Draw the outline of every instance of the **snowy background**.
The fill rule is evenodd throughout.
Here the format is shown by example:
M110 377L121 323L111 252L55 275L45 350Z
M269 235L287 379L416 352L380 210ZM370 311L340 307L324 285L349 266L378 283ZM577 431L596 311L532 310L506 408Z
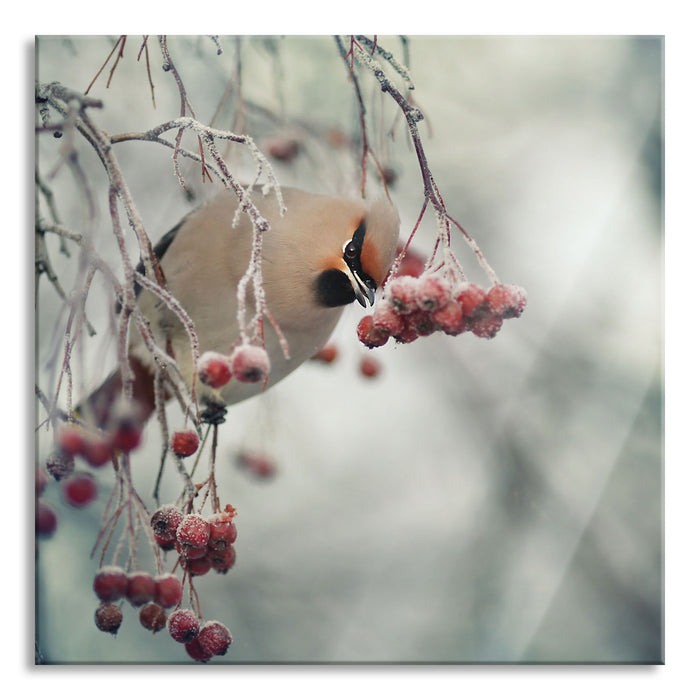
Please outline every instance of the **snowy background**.
M333 366L306 365L263 397L231 408L221 435L219 482L222 497L238 508L237 565L224 577L208 574L197 585L206 616L223 620L233 632L234 646L219 662L431 662L657 662L663 659L662 290L663 41L652 37L412 37L409 47L416 101L428 119L420 125L428 160L451 215L472 233L501 279L527 288L529 304L522 318L507 322L496 339L431 337L406 346L373 350L384 371L373 381L358 376L357 364L362 351L353 334L362 309L349 309L335 333L341 356ZM37 571L36 633L46 658L53 663L187 663L185 651L165 635L146 634L129 608L116 640L94 628L93 563L88 557L101 511L98 503L79 514L61 505L56 485L46 495L59 514L60 526L53 539L41 543ZM337 126L352 124L356 105L332 39L288 37L280 45L281 78L271 68L275 61L262 39L244 42L244 95L276 109L278 79L289 118ZM152 107L143 65L135 61L140 41L134 36L108 90L103 75L90 93L106 101L98 122L109 133L146 129L179 113L179 99L152 46L157 110ZM187 211L166 150L152 144L126 144L116 152L150 234L157 239ZM233 40L223 37L221 58L206 38L194 43L172 38L170 48L199 119L210 120L232 64ZM39 39L37 78L84 90L111 49L113 38ZM349 193L355 172L310 146L310 157L277 169L282 183ZM387 152L399 176L392 195L399 206L405 238L419 213L423 193L415 159L402 132ZM39 291L37 374L41 381L55 349L55 323L61 307L43 279ZM234 456L241 445L264 449L275 457L280 470L273 480L255 481L235 467ZM54 182L66 224L79 229L83 210L66 173ZM141 492L150 493L158 459L159 437L153 428L139 458ZM88 352L89 380L105 375L112 360L98 341ZM56 161L56 143L47 135L38 144L39 165L47 172ZM474 280L485 283L466 244L458 242L457 254ZM395 112L388 101L371 107L390 124ZM105 195L98 204L106 241L110 237ZM84 166L101 183L100 165L85 157ZM417 244L428 251L432 233L426 225ZM381 42L400 56L400 42L389 36ZM231 159L245 175L246 159L235 152ZM98 326L101 307L96 302L91 318Z

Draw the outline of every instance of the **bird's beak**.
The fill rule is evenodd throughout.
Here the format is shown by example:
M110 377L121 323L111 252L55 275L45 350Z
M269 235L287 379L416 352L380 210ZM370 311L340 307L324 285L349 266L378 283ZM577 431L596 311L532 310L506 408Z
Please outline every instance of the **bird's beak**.
M354 270L348 266L347 273L354 291L356 300L364 307L367 308L367 301L370 306L374 305L375 297L376 284L370 276L360 270Z

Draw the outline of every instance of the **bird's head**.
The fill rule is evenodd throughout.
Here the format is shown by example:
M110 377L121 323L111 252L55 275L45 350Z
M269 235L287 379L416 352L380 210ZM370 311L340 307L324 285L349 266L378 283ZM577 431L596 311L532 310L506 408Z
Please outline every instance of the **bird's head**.
M325 259L322 268L315 281L315 291L319 303L326 307L337 307L357 301L364 307L373 304L378 286L382 284L387 275L395 255L399 232L399 217L395 207L387 198L378 200L368 207L359 206L356 211L348 212L345 225L335 228L336 234L326 239L326 244L334 248Z

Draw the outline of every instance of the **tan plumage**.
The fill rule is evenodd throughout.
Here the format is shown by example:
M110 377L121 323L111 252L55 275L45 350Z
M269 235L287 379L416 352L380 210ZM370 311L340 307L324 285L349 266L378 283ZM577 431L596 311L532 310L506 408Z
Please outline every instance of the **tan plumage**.
M385 197L370 204L345 198L313 194L295 188L283 188L282 193L287 210L282 218L275 194L264 196L258 190L253 196L254 203L270 224L270 229L263 234L262 277L268 308L287 340L290 356L286 359L273 327L266 320L264 328L265 345L271 365L267 389L286 376L321 348L334 329L346 304L363 298L343 256L345 246L361 225L364 233L360 258L362 273L380 285L386 276L394 257L398 237L399 221L395 206ZM251 252L252 226L246 214L241 214L236 228L232 229L232 221L239 202L232 192L226 190L189 215L168 235L171 239L160 261L169 290L182 305L194 323L201 353L212 351L228 354L240 338L237 315L238 283L248 267ZM149 292L141 290L138 302L161 346L170 348L186 381L191 381L193 371L189 339L179 319ZM233 379L218 392L197 382L199 401L232 404L261 392L263 385L242 383ZM136 333L132 333L135 341L130 351L133 361L145 368L152 368L152 358ZM324 277L331 289L319 295L319 275L330 269L340 270L351 284L354 295L350 299L346 281L335 273ZM254 298L249 287L246 319L250 319L254 308ZM134 394L144 400L136 386Z

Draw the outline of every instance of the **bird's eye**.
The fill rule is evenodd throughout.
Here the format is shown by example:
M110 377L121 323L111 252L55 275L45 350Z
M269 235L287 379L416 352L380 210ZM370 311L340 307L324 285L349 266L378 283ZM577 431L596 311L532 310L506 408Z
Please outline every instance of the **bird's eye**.
M344 250L344 256L347 258L352 259L356 257L358 253L358 246L351 240L345 245Z

